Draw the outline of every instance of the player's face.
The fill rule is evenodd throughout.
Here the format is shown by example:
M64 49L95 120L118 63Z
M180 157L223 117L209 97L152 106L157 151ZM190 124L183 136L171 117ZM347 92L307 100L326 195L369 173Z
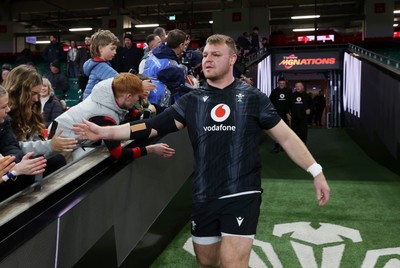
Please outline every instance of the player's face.
M207 44L204 49L203 54L202 65L204 76L208 79L212 81L216 81L232 75L233 67L237 57L232 51L226 44Z
M8 94L5 94L4 96L0 98L0 123L2 123L4 122L7 115L10 110L10 109L8 105Z
M117 46L112 44L108 44L107 46L100 46L99 48L100 54L103 59L107 61L109 61L113 59L116 53Z

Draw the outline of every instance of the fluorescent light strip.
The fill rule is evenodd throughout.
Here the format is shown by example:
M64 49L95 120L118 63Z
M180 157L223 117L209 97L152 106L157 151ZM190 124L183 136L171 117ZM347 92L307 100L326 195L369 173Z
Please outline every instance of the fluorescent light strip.
M36 44L49 44L50 42L50 40L46 40L42 41L36 41Z
M299 19L309 19L316 18L320 18L320 15L306 15L304 16L293 16L290 18L294 20Z
M394 10L393 13L396 14L400 14L400 10Z
M304 32L311 31L315 31L315 28L304 28L300 29L294 29L291 31L296 32ZM317 29L318 31L318 28Z
M393 24L394 27L398 27L398 24Z
M157 27L160 25L158 24L139 24L134 26L137 28L146 28L153 27Z
M87 28L71 28L68 30L72 32L85 31L90 31L93 29L89 27L85 27Z

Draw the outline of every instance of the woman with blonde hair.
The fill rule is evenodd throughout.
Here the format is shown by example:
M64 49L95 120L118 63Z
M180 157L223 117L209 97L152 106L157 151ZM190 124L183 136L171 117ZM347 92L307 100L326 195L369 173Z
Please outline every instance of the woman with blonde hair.
M8 104L10 108L9 115L12 117L11 126L24 153L32 151L37 155L44 155L49 161L57 159L53 165L48 164L48 167L52 167L52 171L66 163L60 164L63 158L60 154L54 155L55 152L71 152L76 146L77 141L72 138L64 138L60 137L62 130L55 134L53 138L49 140L45 140L43 136L43 131L45 128L44 120L41 111L41 104L39 100L43 82L40 74L32 67L28 65L19 65L10 72L4 86L8 92L9 96L9 100ZM46 169L45 175L49 174L50 169Z
M43 84L40 93L41 110L44 120L46 129L53 122L55 118L56 118L63 113L63 108L60 101L59 100L54 94L54 90L52 86L50 81L46 78L43 78Z

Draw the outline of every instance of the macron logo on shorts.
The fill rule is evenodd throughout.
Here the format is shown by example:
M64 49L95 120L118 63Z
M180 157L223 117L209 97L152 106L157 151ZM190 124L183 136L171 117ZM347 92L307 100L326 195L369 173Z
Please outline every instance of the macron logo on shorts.
M231 112L230 108L227 104L220 103L213 107L211 111L211 118L216 122L221 124L215 124L211 126L203 126L204 131L234 131L236 130L236 126L232 126L226 125L221 122L223 122L230 116Z
M239 227L240 227L244 219L243 217L236 217L237 222Z

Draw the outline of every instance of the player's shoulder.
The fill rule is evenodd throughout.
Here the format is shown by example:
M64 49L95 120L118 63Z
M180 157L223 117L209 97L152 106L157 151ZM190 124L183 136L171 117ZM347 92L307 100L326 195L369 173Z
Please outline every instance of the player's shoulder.
M235 87L236 92L237 91L239 91L243 94L245 93L248 95L254 95L259 96L266 95L257 88L242 81L239 81Z

